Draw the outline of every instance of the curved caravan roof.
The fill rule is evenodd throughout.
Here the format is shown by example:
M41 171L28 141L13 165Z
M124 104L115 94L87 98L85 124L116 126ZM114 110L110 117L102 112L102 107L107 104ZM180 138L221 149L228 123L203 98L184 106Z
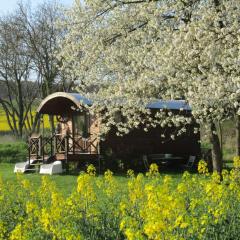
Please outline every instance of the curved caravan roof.
M88 99L77 93L56 92L50 95L43 100L37 110L38 113L45 114L59 115L74 112L76 108L77 109L82 108L86 105L90 106L92 105L92 101ZM155 101L150 103L145 107L152 109L165 109L178 110L182 109L187 111L191 111L191 109L189 105L183 100L171 100L167 101L161 100L157 100Z
M37 110L37 112L42 114L61 115L59 114L74 112L75 108L76 109L82 108L85 105L89 105L89 107L92 103L91 101L77 93L56 92L50 95L43 100L39 106Z

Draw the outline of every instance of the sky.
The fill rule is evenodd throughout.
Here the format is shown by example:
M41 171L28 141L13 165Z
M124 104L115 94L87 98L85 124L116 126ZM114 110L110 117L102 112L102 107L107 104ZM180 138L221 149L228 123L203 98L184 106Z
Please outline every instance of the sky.
M20 0L0 0L0 15L5 14L12 11L16 8L18 2L20 2ZM46 0L22 0L21 2L25 3L29 3L30 2L33 7L39 4L46 2ZM75 1L73 0L59 0L57 1L67 6L71 6L71 4ZM47 0L49 1L51 0Z

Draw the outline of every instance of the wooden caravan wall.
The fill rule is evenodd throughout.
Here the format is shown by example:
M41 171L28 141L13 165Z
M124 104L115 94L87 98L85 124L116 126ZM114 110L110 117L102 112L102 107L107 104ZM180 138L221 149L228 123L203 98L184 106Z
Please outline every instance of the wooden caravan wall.
M161 137L163 130L159 128L155 128L146 133L143 129L133 130L128 134L122 137L116 136L115 132L111 131L107 136L105 141L101 142L101 152L107 152L110 148L113 153L118 156L131 155L135 156L147 154L169 153L182 156L193 155L200 155L200 144L199 142L200 138L200 134L195 134L190 130L185 134L179 137L175 140L169 140L165 142Z
M187 157L190 155L199 156L201 151L200 144L200 133L194 134L194 128L199 126L197 124L193 124L187 126L187 132L178 137L177 136L175 141L168 137L167 141L162 138L160 134L164 134L170 136L171 131L172 132L177 130L173 128L162 128L159 126L155 128L150 129L146 132L141 128L133 130L128 134L121 137L117 136L114 130L110 131L105 140L101 142L100 146L102 155L106 152L113 152L115 156L123 157L127 155L136 156L147 154L155 154L168 153L180 156ZM189 115L191 113L186 113Z
M100 131L99 126L99 120L96 116L90 115L90 134L94 136L97 136L99 133L99 129Z
M86 114L85 118L87 129L87 133L83 135L80 130L80 126L78 126L77 118L80 117L80 119L83 115L83 113L80 114L75 114L68 116L68 121L64 123L60 123L59 122L60 126L59 132L57 129L57 132L63 136L69 135L71 137L75 139L74 140L78 142L75 147L75 151L80 153L81 149L85 149L87 145L88 147L88 151L92 153L97 153L96 148L98 144L97 135L98 137L99 129L99 124L98 119L94 116L87 113L84 114ZM74 141L70 138L68 143L72 146L73 142ZM80 148L78 145L82 146L82 148Z
M100 130L99 127L99 119L96 117L98 116L90 115L90 125L89 130L90 134L90 138L92 142L91 148L91 152L97 151L96 150L97 149L93 146L97 146L99 144L98 135ZM99 152L95 152L97 153Z
M87 134L78 134L76 130L78 128L76 119L81 116L83 115L81 114L77 114L73 115L73 134L75 139L78 139L79 144L83 146L84 144L88 146L88 151L92 153L97 153L97 149L96 147L98 144L97 136L99 132L99 127L98 120L95 116L88 114L90 113L85 112L85 119ZM84 137L82 138L79 137Z
M73 133L73 127L72 116L71 118L70 116L68 121L64 123L60 123L61 128L60 133L61 135L65 136L69 134L72 135Z

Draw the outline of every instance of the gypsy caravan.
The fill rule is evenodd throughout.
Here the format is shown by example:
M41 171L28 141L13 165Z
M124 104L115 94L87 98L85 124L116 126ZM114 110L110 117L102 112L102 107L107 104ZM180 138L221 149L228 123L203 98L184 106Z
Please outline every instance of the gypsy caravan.
M117 136L115 129L110 130L108 134L103 139L98 137L101 127L100 115L96 116L91 115L85 105L91 106L93 102L77 93L72 93L58 92L50 95L42 101L36 112L42 116L46 114L51 116L55 116L55 131L50 133L44 130L44 126L42 126L41 134L36 134L30 137L28 143L28 158L26 162L16 164L14 172L25 172L33 170L35 166L39 166L40 173L48 174L59 173L67 169L70 162L76 162L80 165L85 162L97 164L99 169L105 164L116 165L121 160L127 167L131 167L131 159L138 159L139 165L148 165L150 161L158 160L162 162L166 162L171 159L183 164L188 164L190 159L195 159L190 161L193 164L195 160L200 156L200 133L193 133L197 123L189 124L187 131L175 140L167 141L162 141L161 136L163 132L172 131L174 129L164 129L160 127L153 128L146 132L141 128L135 129L123 136ZM168 101L159 100L146 106L154 113L160 109L168 109L177 114L181 111L184 115L191 116L191 110L184 100L176 100Z

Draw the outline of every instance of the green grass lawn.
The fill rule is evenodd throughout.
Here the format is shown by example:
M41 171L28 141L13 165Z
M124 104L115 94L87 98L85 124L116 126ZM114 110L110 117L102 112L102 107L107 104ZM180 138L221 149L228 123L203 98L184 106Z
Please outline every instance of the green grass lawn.
M52 175L54 176L49 176L49 178L54 181L57 187L65 196L71 193L74 187L76 187L77 180L77 176L73 175ZM14 168L14 164L4 163L0 163L0 175L4 181L12 182L13 183L17 181L17 175L13 172ZM41 175L37 173L32 173L28 174L24 174L24 177L30 181L36 188L41 184Z
M57 175L47 176L55 183L58 190L61 191L64 196L68 196L73 190L77 185L77 179L78 175L64 174L60 175ZM13 183L17 182L17 175L13 172L14 168L14 164L10 163L0 163L0 175L2 178L4 182L9 182ZM27 174L23 174L25 178L29 180L37 189L40 184L41 184L41 180L42 176L38 173L29 173ZM172 177L174 182L177 184L183 174L180 172L167 172L161 173L161 170L160 172L161 176L163 177L167 175L168 175ZM124 175L115 175L116 179L120 182L123 187L127 182L127 177ZM102 175L98 176L102 178Z
M78 175L64 174L60 175L56 175L48 176L56 185L58 189L59 190L66 196L70 194L72 191L77 185L77 179ZM14 168L14 164L6 163L0 163L0 175L5 183L5 181L7 181L12 183L17 182L17 175L13 172ZM36 188L41 184L41 180L42 176L38 173L27 173L29 174L24 174L24 177L30 181ZM124 184L127 180L125 176L117 176L118 181L120 181Z

